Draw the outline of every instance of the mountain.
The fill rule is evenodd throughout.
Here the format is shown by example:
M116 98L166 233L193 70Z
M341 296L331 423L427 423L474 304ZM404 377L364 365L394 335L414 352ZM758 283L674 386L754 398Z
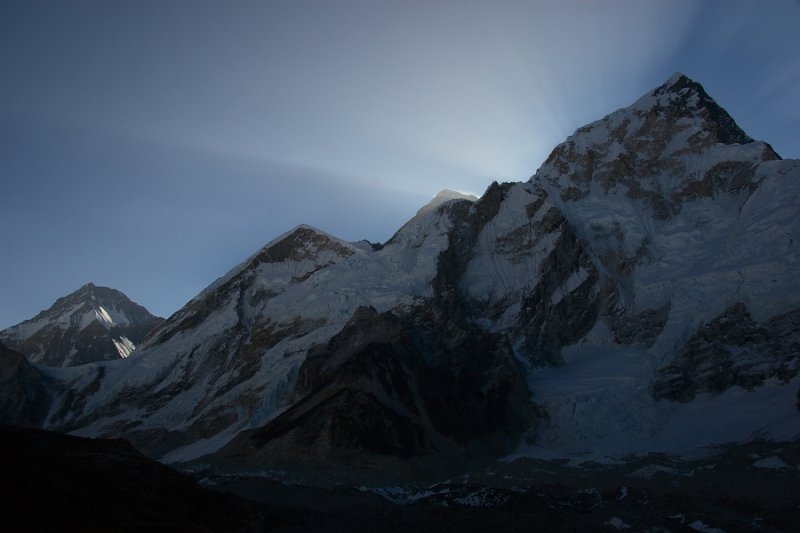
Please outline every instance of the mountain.
M550 412L549 427L540 431L538 443L564 450L598 452L689 447L750 438L759 432L777 437L795 432L796 412L789 404L798 386L798 276L800 265L795 243L799 235L800 161L781 159L768 144L751 140L696 82L678 73L632 105L580 129L553 151L529 183L554 203L576 232L591 258L588 274L574 273L591 294L612 294L601 306L592 328L560 350L564 368L533 370L528 383Z
M415 216L419 217L433 211L445 202L452 200L467 200L473 202L477 201L478 197L474 195L466 194L457 191L453 191L448 189L444 189L438 193L424 206L418 210Z
M128 357L151 329L160 324L163 319L153 316L143 307L133 302L121 292L110 288L96 286L90 282L67 296L58 299L51 307L32 318L0 332L0 340L10 347L24 354L30 362L42 365L64 367Z
M124 436L150 455L170 463L198 459L236 469L286 471L300 477L335 471L338 480L391 479L421 471L456 472L465 465L504 456L600 459L649 451L687 452L701 446L766 437L789 440L797 435L796 391L800 383L800 258L794 241L800 237L800 160L782 160L768 144L750 139L699 84L678 73L634 103L576 131L552 153L527 183L492 183L479 199L446 192L424 207L385 244L348 243L309 226L299 226L280 236L216 281L149 334L130 358L70 368L38 368L56 391L44 427L89 436Z
M432 451L434 441L458 448L491 446L481 441L504 441L508 448L523 427L528 405L523 375L504 338L485 333L467 324L450 326L458 335L443 342L434 324L423 323L432 312L424 303L433 295L431 282L437 273L438 252L447 246L448 222L439 211L413 218L379 251L367 245L345 243L309 226L301 226L283 234L219 280L152 332L134 355L121 364L104 364L63 374L50 372L73 384L71 397L50 421L51 427L79 432L122 434L153 455L173 460L196 456L220 447L242 430L261 427L303 393L295 389L298 374L308 375L307 381L318 379L317 372L338 370L345 388L328 390L345 404L319 403L317 409L348 409L355 404L370 403L364 410L382 414L400 409L395 384L405 381L408 373L428 372L429 390L410 390L396 429L419 428L420 450ZM471 428L467 419L454 428L442 428L443 413L432 412L437 402L456 412L459 399L436 398L436 378L450 378L453 390L465 390L468 402L485 404L487 427ZM368 338L356 332L347 350L338 350L344 363L337 370L324 367L312 370L305 363L311 350L337 349L336 334L362 315L367 322L388 322ZM470 364L475 369L461 373L462 364L449 368L459 353L452 353L453 347L487 338L497 352ZM390 356L391 343L399 337L407 343L408 364L375 371L359 368L367 357ZM357 435L344 440L357 449L373 428L359 423ZM489 420L492 411L509 415L496 422ZM345 426L331 428L332 432L348 431ZM469 200L463 200L460 209L469 208ZM512 398L523 406L508 404ZM325 424L324 413L316 419ZM443 314L439 323L449 322Z

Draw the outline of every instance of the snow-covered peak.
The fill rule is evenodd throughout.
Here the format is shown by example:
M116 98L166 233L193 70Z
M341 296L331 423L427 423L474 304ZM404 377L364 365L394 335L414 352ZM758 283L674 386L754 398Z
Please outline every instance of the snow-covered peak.
M682 78L683 78L687 77L682 73L683 72L677 71L671 75L665 82L664 85L669 85L673 84Z
M477 196L447 189L444 189L439 192L425 205L418 210L415 217L420 217L434 210L438 207L446 202L454 200L466 200L472 202L479 200Z
M114 357L127 357L147 331L159 323L161 319L152 315L143 307L133 302L123 293L114 289L88 283L66 296L58 299L51 307L32 318L0 332L0 338L15 349L25 354L31 361L54 366L65 366Z
M55 327L61 329L76 328L81 331L95 322L107 329L115 327L125 327L137 322L140 317L146 318L152 316L135 303L130 301L122 292L106 287L99 287L89 282L67 296L58 299L50 308L41 312L32 319L23 322L4 331L19 338L28 338L44 327Z
M362 248L339 239L308 225L298 225L270 242L202 291L151 334L142 348L157 346L177 337L214 332L221 334L229 328L244 324L250 326L264 319L265 306L271 306L274 299L288 290L309 280L313 281L319 273L359 252L363 252Z
M410 219L385 243L385 247L394 247L417 248L432 235L439 235L444 227L449 227L451 207L457 209L461 202L473 203L479 200L476 196L445 189L438 193L426 204L418 210L414 216ZM439 245L433 247L438 249Z
M437 193L434 197L432 201L438 201L439 203L450 200L457 199L464 199L472 201L477 201L478 197L472 194L465 193L448 189L443 189Z
M200 302L222 287L228 285L231 281L258 270L259 266L264 264L287 263L289 268L293 268L296 263L303 262L309 265L317 265L328 262L335 257L339 259L347 257L353 254L357 247L333 236L310 225L301 224L273 239L252 255L219 278L193 298L191 302Z
M73 293L71 294L80 294L85 292L90 293L96 289L97 289L97 287L94 283L90 282L85 284L78 289Z
M280 262L288 260L296 261L313 258L326 251L331 252L342 257L347 257L353 253L351 245L311 226L305 225L300 225L265 246L260 253L256 255L256 259L265 262Z
M531 180L552 195L551 199L567 211L573 210L566 204L582 203L617 195L620 203L631 204L631 208L659 220L666 220L678 213L687 201L749 191L755 189L754 170L761 162L780 159L768 144L754 141L741 130L727 112L715 103L700 84L677 72L665 83L646 94L629 107L618 110L597 121L580 128L565 141L556 147Z
M631 107L639 111L660 113L666 118L676 118L696 116L702 118L705 122L706 127L714 133L717 141L726 144L746 144L754 141L735 123L732 117L711 98L700 84L677 71L666 82L643 97Z

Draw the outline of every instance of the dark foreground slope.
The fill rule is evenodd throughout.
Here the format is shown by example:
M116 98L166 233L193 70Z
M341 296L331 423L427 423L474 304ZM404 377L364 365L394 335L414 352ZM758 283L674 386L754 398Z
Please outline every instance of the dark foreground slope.
M514 531L547 532L561 531L738 532L800 532L800 441L782 442L758 441L703 451L704 455L692 458L653 454L627 458L626 462L610 465L593 463L570 466L569 462L523 459L458 476L441 483L421 487L397 486L323 489L281 484L261 477L210 476L218 489L234 491L242 496L288 509L303 510L293 516L302 516L281 526L280 531L303 532L307 531L454 532ZM379 494L387 499L381 503L374 498Z
M100 532L129 531L265 531L274 529L283 521L275 514L235 496L212 491L201 487L191 478L140 454L126 440L85 439L46 431L0 426L0 513L3 531L96 531Z
M617 465L585 465L573 468L563 461L517 460L425 487L340 487L319 488L283 484L261 476L245 477L200 472L197 477L217 490L204 489L190 477L144 457L123 440L84 439L38 430L0 426L0 513L3 531L171 531L225 532L266 531L434 531L438 533L484 531L722 531L800 531L800 448L798 441L781 443L758 442L722 449L706 457L677 459L661 455L642 456Z

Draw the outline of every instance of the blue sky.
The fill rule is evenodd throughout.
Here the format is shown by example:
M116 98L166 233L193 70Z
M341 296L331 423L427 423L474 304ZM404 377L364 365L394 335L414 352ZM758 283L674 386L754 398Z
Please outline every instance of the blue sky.
M0 329L27 318L88 281L118 288L156 314L169 315L212 281L279 234L303 222L348 240L384 241L439 189L447 188L480 194L492 180L527 180L554 146L577 128L631 102L679 70L700 82L750 136L770 142L783 157L800 157L800 42L796 38L800 1L606 1L602 2L466 1L81 1L0 0L0 244Z

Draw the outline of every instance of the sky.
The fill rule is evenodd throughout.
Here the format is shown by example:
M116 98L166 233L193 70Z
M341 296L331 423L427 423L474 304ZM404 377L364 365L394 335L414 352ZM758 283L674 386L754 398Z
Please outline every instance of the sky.
M785 158L800 158L800 42L797 38L800 4L797 0L742 1L730 0L607 1L331 0L308 1L106 0L0 0L0 329L27 319L87 282L114 287L159 316L169 316L210 283L277 236L303 222L346 240L385 241L439 190L446 188L480 195L492 181L526 181L556 145L581 126L629 104L679 71L701 83L751 137L769 142Z

